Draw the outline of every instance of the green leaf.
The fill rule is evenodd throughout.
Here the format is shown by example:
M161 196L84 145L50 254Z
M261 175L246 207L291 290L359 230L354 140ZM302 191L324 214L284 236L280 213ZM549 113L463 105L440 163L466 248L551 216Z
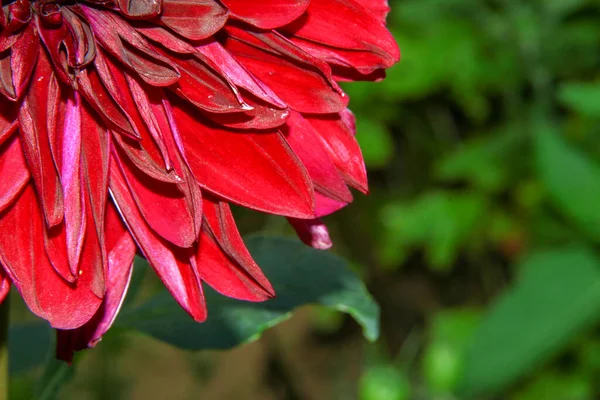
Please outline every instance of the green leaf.
M562 85L559 91L558 98L561 103L577 112L589 117L600 118L600 83L569 83Z
M38 384L35 399L38 400L50 400L59 399L58 395L64 384L71 380L74 375L74 368L66 363L55 358L53 352L51 352L48 357L45 369L41 378Z
M600 314L600 259L587 247L574 246L566 248L536 252L523 262L520 269L522 274L516 285L501 296L484 318L467 351L462 390L467 395L479 395L485 393L497 393L555 355L586 328L598 321Z
M277 293L277 298L261 303L253 303L234 300L220 295L209 288L205 290L209 313L208 321L200 324L194 322L176 303L168 293L164 291L136 309L122 313L117 321L118 325L137 330L181 348L188 349L226 349L258 338L267 329L288 318L296 307L308 304L319 304L351 314L362 326L365 336L370 340L375 340L378 336L379 309L358 277L348 269L344 261L331 253L311 249L293 239L253 236L246 241L253 256L273 285Z
M364 159L368 167L373 168L384 168L388 166L394 156L395 146L392 136L382 122L359 115L357 122L357 139L360 143Z
M549 124L539 125L536 135L536 147L537 164L540 176L551 198L563 214L578 224L581 229L596 239L600 239L600 208L598 204L600 197L600 166L580 152L570 147L560 136L556 129Z
M9 364L10 374L12 375L27 371L43 364L44 360L52 341L48 324L42 321L17 324L11 326L9 332L9 349L10 353Z
M478 230L479 224L486 211L487 205L486 199L481 194L474 192L463 192L438 191L426 193L409 204L402 203L389 205L382 210L381 219L388 232L380 243L386 256L402 254L393 252L405 246L423 246L426 251L427 261L432 268L439 271L448 271L457 256L463 245L473 242L472 238Z

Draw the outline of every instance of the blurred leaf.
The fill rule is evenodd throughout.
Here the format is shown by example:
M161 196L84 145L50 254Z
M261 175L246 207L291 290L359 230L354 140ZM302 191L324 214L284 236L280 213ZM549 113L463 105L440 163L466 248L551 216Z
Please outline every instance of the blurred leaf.
M42 376L38 383L35 398L37 400L51 400L58 399L58 396L64 384L71 380L74 375L74 368L66 363L58 360L54 356L52 351L47 360L46 366Z
M484 393L496 393L557 353L584 329L600 318L600 260L589 248L573 247L536 252L523 262L520 269L522 274L516 285L501 296L484 318L467 351L464 379L461 386L465 393L473 395Z
M567 107L587 117L600 118L600 83L578 83L572 82L561 85L558 94L558 98L561 103Z
M14 324L10 327L9 334L9 348L10 354L9 363L9 367L11 375L20 373L42 365L49 350L52 342L51 335L51 331L48 324L44 321Z
M381 218L388 230L388 234L381 244L384 249L400 249L404 246L423 246L426 251L428 261L435 270L446 271L454 261L461 247L474 232L486 208L486 199L477 193L432 192L416 199L413 203L405 204L401 203L390 205L384 209Z
M556 371L542 374L542 375L512 398L512 400L538 400L542 399L547 400L591 400L595 399L593 388L592 384L583 377L578 375L560 373Z
M277 298L261 303L253 303L234 300L218 294L207 287L205 292L209 313L207 321L201 324L196 323L179 307L166 290L136 309L122 313L118 319L117 324L140 331L181 348L190 349L226 349L258 338L265 330L290 317L292 311L297 307L308 304L318 304L351 314L362 326L366 337L374 341L378 336L379 328L378 324L379 310L359 278L348 269L345 262L333 254L312 249L293 239L254 236L245 241L251 252L277 292Z
M395 150L393 140L387 128L379 121L370 119L366 116L360 116L357 120L357 132L356 136L361 146L362 151L366 164L369 168L378 169L388 166L394 155Z
M510 167L507 168L506 162L510 155L514 154L521 139L519 131L513 126L507 126L506 128L471 140L462 144L458 149L447 156L438 164L436 176L444 181L463 180L484 191L496 191L503 188L509 182L510 172Z
M423 377L429 391L436 394L450 394L458 385L463 374L464 366L463 354L456 347L444 342L432 342L426 349L423 355L422 366Z
M583 230L596 239L600 239L600 208L598 204L600 197L600 166L580 152L570 147L560 136L556 129L548 123L540 125L535 135L537 143L536 153L539 172L551 198L561 211L575 222Z
M411 391L410 382L404 374L391 366L383 365L370 367L362 374L359 383L359 400L409 400Z
M465 350L481 320L481 312L477 310L464 308L460 309L445 310L436 314L432 319L430 329L430 342L424 352L422 364L422 372L429 391L437 394L450 393L454 391L462 378L464 367L464 356Z

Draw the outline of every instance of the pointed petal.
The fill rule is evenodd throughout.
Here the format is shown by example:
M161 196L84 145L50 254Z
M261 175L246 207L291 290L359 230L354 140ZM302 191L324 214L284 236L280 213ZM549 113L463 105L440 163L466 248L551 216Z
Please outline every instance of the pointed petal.
M74 329L86 323L95 313L102 301L92 290L95 285L93 273L83 273L75 284L70 284L57 275L45 254L43 239L43 230L44 224L37 199L33 187L28 185L14 204L0 215L0 231L12 233L8 235L0 235L0 260L29 308L32 312L49 321L52 326L59 329ZM91 261L84 250L83 261Z
M47 59L41 52L33 78L36 84L32 86L23 99L19 114L20 135L28 166L39 194L46 222L50 227L59 224L62 220L64 215L62 190L58 172L51 153L49 128L54 124L54 111L60 101L58 90L58 84Z
M23 154L19 138L15 136L4 143L0 144L0 186L2 189L0 192L0 212L4 211L17 197L29 180L29 174Z
M82 104L78 93L74 92L73 97L67 100L62 131L62 154L61 181L64 192L65 230L69 264L72 274L76 275L79 270L78 266L82 250L86 227L85 208L85 202L82 189L81 150L82 136L87 134L94 133L93 127L85 126L86 121L82 116Z
M310 0L254 0L250 2L246 0L223 0L223 2L231 11L235 17L259 28L268 30L277 28L288 24L302 15L308 7Z
M6 53L6 56L0 56L0 93L13 101L20 98L28 84L35 65L39 50L39 43L32 25L28 24L18 36L18 38L11 47L10 54Z
M160 17L161 22L178 34L186 38L193 40L200 40L208 38L218 32L225 24L228 18L228 10L216 1L212 0L163 0L163 10Z
M110 169L111 173L110 180L110 193L124 220L142 252L172 295L185 311L189 313L196 321L200 322L206 319L206 307L200 279L191 261L191 254L184 250L176 248L165 241L152 231L137 208L135 202L128 188L124 177L117 166L113 164Z
M80 8L92 27L96 39L100 44L105 49L134 72L138 74L142 80L153 86L168 86L174 84L180 78L176 67L171 63L169 59L158 54L152 46L124 20L116 14L103 11L86 6Z
M213 288L222 294L238 299L252 301L263 301L275 296L274 290L258 266L253 260L238 231L228 205L223 202L204 199L204 219L203 230L196 255L196 260L200 277Z
M315 193L315 217L322 217L333 213L343 208L349 204L347 203L332 199L323 194L322 194L317 191Z
M347 123L347 119L343 113L324 116L314 116L306 117L307 121L313 126L318 133L325 148L329 155L345 182L363 192L368 192L367 174L361 150L353 132Z
M271 32L261 33L250 33L240 28L233 26L227 28L228 38L225 42L225 46L244 66L269 87L292 108L298 111L308 113L333 113L341 111L346 108L349 99L333 79L330 67L324 62L310 55L280 35Z
M314 198L312 183L304 167L294 154L285 140L279 133L237 133L222 129L193 116L192 111L178 104L172 108L173 121L176 121L188 164L202 187L224 198L251 208L269 213L302 218L313 216Z
M0 145L10 136L15 132L18 125L18 109L17 104L1 96L0 97Z
M376 16L369 12L354 0L322 0L311 1L305 15L301 18L283 29L288 34L300 39L299 44L317 56L328 61L352 67L367 72L382 68L388 68L400 59L400 54L396 42L385 26Z
M316 189L334 199L347 203L352 202L352 195L337 171L335 166L331 160L320 138L319 134L311 124L299 113L293 112L287 122L286 127L283 131L287 140L291 147L306 167L314 183Z
M107 289L103 303L91 320L81 327L74 330L57 330L57 357L63 361L72 362L73 352L93 347L109 329L114 321L122 305L131 277L133 264L136 248L135 243L124 226L116 210L112 206L108 208L106 223L106 231L108 246L108 254Z

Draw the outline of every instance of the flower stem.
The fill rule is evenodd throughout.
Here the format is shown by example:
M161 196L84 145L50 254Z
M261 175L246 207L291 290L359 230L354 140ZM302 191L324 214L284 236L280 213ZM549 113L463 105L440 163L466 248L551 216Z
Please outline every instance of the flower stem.
M8 295L0 305L0 400L8 400L9 396L9 358L8 339L9 317L9 297Z

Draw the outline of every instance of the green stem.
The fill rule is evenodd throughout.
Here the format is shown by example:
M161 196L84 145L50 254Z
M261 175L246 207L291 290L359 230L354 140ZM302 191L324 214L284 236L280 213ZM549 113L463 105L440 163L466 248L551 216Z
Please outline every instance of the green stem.
M8 295L0 305L0 400L8 400L9 396L9 358L8 339L9 317L9 297Z

